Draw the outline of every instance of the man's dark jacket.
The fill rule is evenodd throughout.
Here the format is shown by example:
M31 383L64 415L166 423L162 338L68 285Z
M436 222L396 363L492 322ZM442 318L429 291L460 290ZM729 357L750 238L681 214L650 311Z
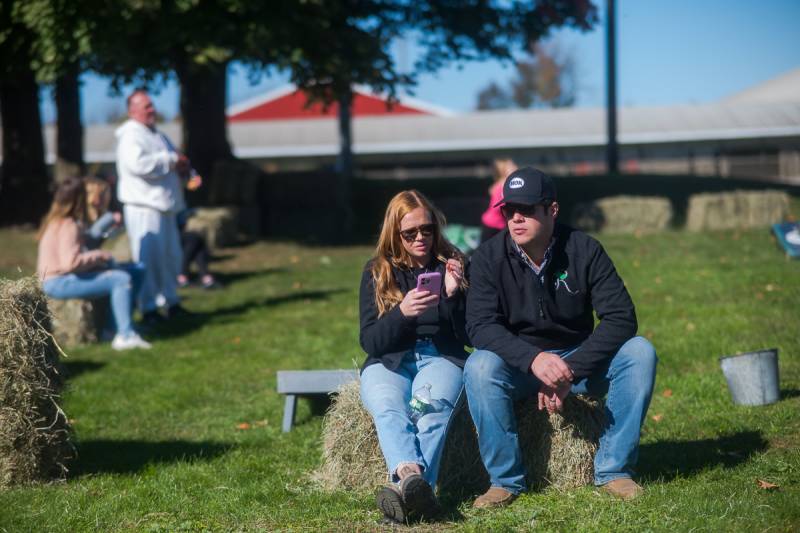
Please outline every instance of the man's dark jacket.
M404 356L413 349L418 338L430 338L441 355L462 368L467 356L464 346L468 343L465 327L465 298L463 290L459 290L450 298L446 297L444 280L445 274L445 264L433 258L426 269L408 269L392 268L392 272L402 295L416 287L416 277L423 272L439 272L442 276L441 292L438 306L427 310L417 317L404 317L398 304L379 317L375 297L375 287L371 269L371 261L365 265L360 286L360 343L367 355L361 370L372 364L381 362L387 369L394 370L398 368Z
M485 243L473 254L469 267L469 285L466 315L468 333L474 347L491 351L522 372L529 373L532 360L542 351L580 346L566 361L573 373L576 381L604 367L624 343L636 334L637 324L633 303L611 260L597 241L586 234L563 225L556 225L551 257L543 270L541 280L521 258L506 229ZM599 319L598 327L594 328L593 309Z

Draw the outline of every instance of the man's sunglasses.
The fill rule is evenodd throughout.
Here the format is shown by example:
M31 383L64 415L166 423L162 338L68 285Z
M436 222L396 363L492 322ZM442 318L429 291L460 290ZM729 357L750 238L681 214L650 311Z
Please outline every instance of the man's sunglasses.
M435 224L425 224L416 227L403 230L399 232L401 237L407 242L411 243L415 240L418 234L420 234L424 237L428 237L432 235L435 229Z
M534 217L539 206L543 206L546 211L550 204L536 204L532 205L516 204L504 204L500 209L504 217L508 220L512 219L515 213L520 213L523 217L530 218Z

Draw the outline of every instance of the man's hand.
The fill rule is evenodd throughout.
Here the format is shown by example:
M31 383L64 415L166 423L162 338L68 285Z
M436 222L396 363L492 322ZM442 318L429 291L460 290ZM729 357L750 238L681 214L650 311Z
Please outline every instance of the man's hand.
M426 291L419 291L415 288L407 292L402 302L399 304L402 314L407 317L416 317L423 313L424 311L438 303L439 295Z
M202 178L199 174L195 174L186 182L186 188L190 191L194 191L200 188L202 184Z
M569 367L558 355L548 352L540 352L534 359L531 365L531 371L544 385L551 388L556 388L571 383L573 376L572 372Z
M563 400L569 393L572 386L568 383L567 383L556 388L554 388L543 385L538 393L538 409L541 410L546 409L549 415L550 414L561 411L563 407Z
M184 179L188 179L191 168L190 162L187 156L183 154L179 154L177 162L175 164L175 170L180 177Z

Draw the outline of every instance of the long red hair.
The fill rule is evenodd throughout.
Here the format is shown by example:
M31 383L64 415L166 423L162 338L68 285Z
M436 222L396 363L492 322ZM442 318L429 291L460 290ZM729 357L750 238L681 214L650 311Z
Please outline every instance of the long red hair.
M457 258L464 265L464 255L444 237L442 230L446 223L445 217L426 197L416 190L406 190L395 195L388 204L372 263L371 271L375 287L375 301L380 317L402 301L403 296L392 273L392 268L409 269L412 264L410 256L403 246L399 232L402 218L413 210L421 207L429 212L434 226L433 240L430 253L440 261L445 262L450 258Z

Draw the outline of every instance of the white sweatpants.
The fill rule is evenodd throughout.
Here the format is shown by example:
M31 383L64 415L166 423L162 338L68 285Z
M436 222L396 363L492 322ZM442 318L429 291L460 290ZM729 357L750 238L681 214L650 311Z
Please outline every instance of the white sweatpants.
M126 204L124 208L124 218L131 249L132 259L144 265L145 273L138 299L138 305L141 313L157 310L157 299L160 294L169 306L179 303L177 292L177 277L181 270L182 252L180 237L175 214L162 212L148 207Z

